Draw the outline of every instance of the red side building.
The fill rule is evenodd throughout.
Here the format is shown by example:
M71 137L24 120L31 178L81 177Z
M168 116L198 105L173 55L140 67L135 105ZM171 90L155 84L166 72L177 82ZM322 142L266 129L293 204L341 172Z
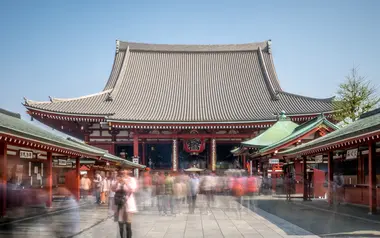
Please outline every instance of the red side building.
M138 156L141 163L155 169L171 169L175 171L195 165L213 170L227 168L233 160L230 150L245 140L259 134L276 122L279 113L284 110L289 118L298 123L306 122L323 113L328 117L332 111L332 99L319 99L302 96L283 91L278 80L273 61L271 41L245 44L225 45L173 45L136 43L117 41L114 63L107 83L101 92L77 98L62 99L50 97L50 101L40 102L25 99L25 106L32 117L53 128L81 139L90 144L106 150L113 154L127 157Z

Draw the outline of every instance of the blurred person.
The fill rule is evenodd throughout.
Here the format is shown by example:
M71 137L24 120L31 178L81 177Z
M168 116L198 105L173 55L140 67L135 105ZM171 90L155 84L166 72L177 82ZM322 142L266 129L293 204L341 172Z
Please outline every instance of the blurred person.
M173 190L174 180L170 173L165 173L165 187L164 204L163 208L164 210L164 214L167 215L167 213L169 210L170 209L171 214L174 215L174 203Z
M85 173L81 179L80 183L81 191L81 197L86 200L88 196L91 186L91 181Z
M94 189L96 200L96 204L100 204L101 202L100 194L101 192L102 182L102 178L99 171L97 171L94 178L93 183L94 181Z
M156 188L157 204L158 210L160 215L164 215L164 205L165 187L165 177L163 173L159 172L157 175L157 178L155 186Z
M120 237L124 238L124 234L126 233L126 238L132 238L132 219L133 213L137 213L137 208L134 194L137 188L137 183L135 178L129 175L133 172L131 170L123 169L120 174L121 175L117 178L117 182L113 185L111 189L115 192L114 198L115 206L115 214L114 219L118 222L119 226ZM126 232L123 231L126 230Z
M188 199L189 207L189 214L194 214L196 201L198 193L199 193L199 179L193 172L190 176L189 183L189 195Z
M287 173L285 176L285 189L286 197L286 201L291 201L291 196L292 190L291 192L292 188L291 190L292 182L291 184L292 177L291 173Z
M257 177L252 175L247 178L247 182L246 191L248 196L249 196L248 207L249 209L252 202L255 209L254 199L253 199L255 194L258 192L258 188Z
M182 192L183 194L182 188L183 190L181 178L178 176L174 178L173 190L173 194L175 202L176 212L177 214L181 214L181 210Z
M101 202L99 203L104 204L106 204L107 199L109 190L109 182L107 176L104 176L101 183Z
M114 191L110 188L116 187L118 182L117 173L116 171L113 171L109 180L109 185L110 189L109 194L109 201L108 206L110 215L114 214L115 207L114 203L115 191Z
M152 190L151 197L152 197L151 202L151 206L154 207L157 202L157 192L156 187L158 182L159 176L158 177L158 172L155 172L152 176L152 187L151 185Z
M189 176L186 174L185 174L183 170L182 170L180 175L179 176L181 181L183 194L182 203L182 204L186 204L188 187Z
M206 195L207 209L207 213L210 214L211 210L212 194L214 185L214 181L213 177L212 177L210 172L206 172L208 173L202 178L201 184L201 188L205 195Z
M258 191L258 195L260 196L262 192L263 180L263 179L262 175L258 173L256 177L257 181Z
M333 196L334 200L334 204L341 205L339 204L343 202L344 192L344 178L342 173L334 173L333 178L333 192L334 190Z
M142 180L142 195L143 202L142 200L143 205L143 209L145 209L146 204L151 200L152 192L152 188L151 190L152 184L152 178L148 170L143 173Z

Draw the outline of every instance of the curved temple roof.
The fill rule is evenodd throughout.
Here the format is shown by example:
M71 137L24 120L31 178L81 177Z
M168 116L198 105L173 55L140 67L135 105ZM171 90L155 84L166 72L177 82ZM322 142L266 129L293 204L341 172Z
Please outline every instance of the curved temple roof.
M25 99L25 106L30 109L63 114L88 116L92 115L107 116L108 120L140 122L233 122L275 120L277 113L283 110L289 115L315 114L332 111L331 99L316 99L293 94L282 91L276 73L271 52L271 41L255 43L232 45L169 45L123 42L117 41L115 59L109 79L103 91L99 93L78 98L66 99L51 98L49 102L37 102Z
M89 155L93 157L105 158L107 160L118 163L125 166L132 168L138 168L142 169L146 167L145 166L131 162L111 154L106 151L90 145L88 145L83 142L68 138L61 137L27 122L21 119L20 115L15 113L10 112L0 108L0 137L11 136L22 138L26 140L33 141L49 146L49 145L60 148L66 150L74 151L81 154Z

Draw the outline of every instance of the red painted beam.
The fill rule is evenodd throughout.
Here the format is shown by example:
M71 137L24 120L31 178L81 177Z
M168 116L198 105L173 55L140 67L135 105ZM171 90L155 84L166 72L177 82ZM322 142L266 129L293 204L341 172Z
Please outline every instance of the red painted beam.
M47 152L47 189L48 199L46 203L46 205L48 208L52 207L52 180L53 173L52 158L52 152Z
M376 142L380 141L380 131L378 130L374 132L365 133L367 134L357 136L342 140L331 143L326 144L309 149L302 150L293 154L286 155L288 156L286 157L292 157L299 154L306 155L312 155L321 153L321 151L326 151L332 149L339 149L339 150L352 148L355 145L365 145L365 140L370 141ZM357 141L361 140L361 142Z
M133 140L133 154L135 157L139 156L139 137L136 135L134 135Z
M231 138L232 139L251 138L253 136L250 134L186 134L168 135L162 134L158 135L154 134L141 134L140 133L139 138L152 139L172 139L175 137L181 139L191 139L195 138L204 139L214 138L218 139L224 138L222 139L227 139Z
M0 209L0 217L4 217L6 214L6 210L7 190L7 143L5 142L0 141L0 162L1 180L0 187L1 197L0 202L1 200Z
M75 196L78 203L80 199L80 157L77 157L76 160L76 192Z
M377 212L377 201L376 180L376 144L372 141L368 143L368 148L369 152L368 157L369 185L368 190L369 188L369 214L376 214Z
M28 140L24 138L15 136L14 135L2 134L0 132L0 141L5 141L10 145L18 146L18 147L34 149L43 151L46 150L50 150L54 152L66 155L80 155L84 157L92 158L96 158L98 156L96 155L92 155L80 152L70 149L63 147L59 147L54 145L42 143L42 142L32 140Z
M333 151L329 151L328 156L328 202L331 206L333 203L333 184L334 180L333 179L334 169L333 164L334 166L333 157Z

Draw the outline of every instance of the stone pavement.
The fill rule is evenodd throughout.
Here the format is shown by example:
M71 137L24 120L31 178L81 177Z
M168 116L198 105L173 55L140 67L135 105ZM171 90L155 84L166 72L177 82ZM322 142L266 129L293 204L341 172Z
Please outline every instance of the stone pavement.
M71 237L104 221L109 218L107 207L90 204L87 205L77 206L69 210L52 214L41 214L40 216L36 216L32 219L24 219L6 223L0 224L0 238L34 238L47 237L51 238L58 237Z
M94 199L90 197L88 200L80 200L79 204L78 202L71 198L69 199L54 200L51 208L46 208L44 204L37 205L25 207L20 207L9 209L8 207L6 217L0 218L0 224L6 223L19 220L24 220L36 216L43 214L50 214L65 210L74 208L88 204L93 203Z
M255 206L272 214L296 225L321 237L380 237L380 219L379 215L373 215L371 216L367 214L368 208L346 205L344 205L329 207L326 201L318 200L308 201L304 202L300 200L295 199L290 202L269 196L259 196L254 200Z
M244 237L268 237L272 238L281 237L318 237L309 232L282 219L266 212L260 209L254 209L255 212L240 205L234 198L225 196L216 196L216 202L211 211L207 212L204 196L200 195L197 204L197 208L195 214L188 214L186 205L181 206L185 214L174 216L160 216L154 207L141 211L134 215L132 226L134 238L143 237L166 238L191 237L195 238L206 237L214 238L219 237L229 237L233 238ZM106 238L110 237L114 238L119 237L117 223L113 222L111 218L110 218L74 237L89 238Z

